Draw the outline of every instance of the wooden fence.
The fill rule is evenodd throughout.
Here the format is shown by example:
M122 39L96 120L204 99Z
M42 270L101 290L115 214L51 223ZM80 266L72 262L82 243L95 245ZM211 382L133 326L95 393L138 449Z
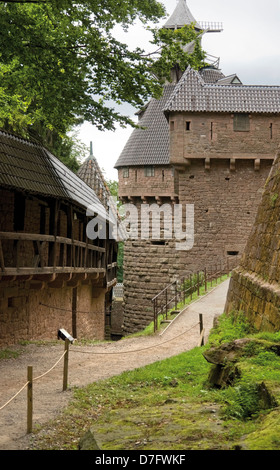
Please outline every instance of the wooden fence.
M34 382L42 378L51 372L64 357L63 378L62 389L64 392L67 388L68 374L69 352L69 348L70 342L66 337L65 342L64 352L57 362L46 372L39 376L34 378L33 375L33 367L28 365L27 370L27 381L21 389L10 399L2 406L0 407L0 411L10 404L24 389L27 389L27 434L31 434L33 427L33 388Z

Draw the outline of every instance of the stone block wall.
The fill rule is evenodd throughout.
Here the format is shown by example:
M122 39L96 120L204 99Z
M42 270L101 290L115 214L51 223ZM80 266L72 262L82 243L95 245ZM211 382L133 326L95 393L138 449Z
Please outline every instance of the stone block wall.
M242 259L238 268L234 271L231 282L226 305L226 311L240 310L244 312L257 329L261 330L278 331L280 327L280 218L280 152L278 151L268 179L265 185L263 196L257 212L256 218L245 249Z
M169 118L170 126L170 164L182 164L185 159L194 158L220 158L257 158L269 156L274 156L278 145L278 137L280 129L280 120L279 116L271 115L261 115L253 114L249 116L249 129L246 131L234 131L234 114L226 113L171 113ZM186 123L189 123L188 130Z
M24 340L28 341L35 340L49 340L57 338L58 329L63 328L73 335L72 308L72 288L66 285L61 288L53 288L47 285L38 290L33 288L31 281L16 280L18 281L0 281L0 347L4 347ZM103 340L105 332L105 290L89 285L79 285L77 300L77 337L82 338Z
M171 166L154 166L154 172L153 176L145 176L145 167L141 166L134 166L136 167L124 168L120 168L118 172L119 190L119 194L122 198L129 197L149 196L153 197L158 196L169 196L175 194L178 189L177 182L178 182L177 173Z
M230 159L212 159L210 169L205 169L205 161L201 159L194 159L188 167L180 170L178 174L179 190L179 202L182 206L183 212L186 204L194 204L195 217L194 222L194 247L189 251L182 251L176 250L176 240L163 240L150 240L132 239L125 242L124 255L124 334L131 333L142 329L153 320L153 311L152 298L172 281L192 272L196 272L205 268L213 270L218 269L221 265L225 268L236 266L241 258L256 215L257 209L261 200L263 189L271 167L271 160L262 160L257 172L253 160L237 160L234 170L230 169ZM182 231L186 226L186 220L183 219ZM140 212L141 203L138 199L137 206ZM147 202L151 204L156 202L151 199ZM163 203L169 203L166 198Z
M213 159L209 170L205 169L204 160L192 160L189 167L179 173L179 191L180 197L179 202L184 206L188 204L194 204L195 216L195 244L191 251L182 255L190 266L195 269L198 262L206 266L216 264L222 259L236 257L237 261L245 249L246 243L255 219L257 209L261 199L263 188L271 167L271 161L262 159L259 171L256 171L252 160L237 160L234 171L230 169L230 163L228 159Z

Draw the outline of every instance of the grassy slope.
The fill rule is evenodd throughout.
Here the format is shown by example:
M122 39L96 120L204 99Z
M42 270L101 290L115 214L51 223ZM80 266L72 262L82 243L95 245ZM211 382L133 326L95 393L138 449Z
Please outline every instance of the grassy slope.
M221 390L210 388L207 380L211 365L204 358L202 352L208 347L242 337L255 336L280 343L280 334L264 334L254 335L240 314L237 318L222 316L218 329L213 330L208 345L179 355L92 385L75 391L74 401L60 417L34 436L33 449L77 449L79 440L88 429L92 429L99 446L104 450L229 450L233 449L280 450L280 414L278 408L270 410L262 410L255 391L255 385L264 381L277 400L280 401L280 360L276 354L260 349L249 349L238 365L242 372L241 376L232 386Z

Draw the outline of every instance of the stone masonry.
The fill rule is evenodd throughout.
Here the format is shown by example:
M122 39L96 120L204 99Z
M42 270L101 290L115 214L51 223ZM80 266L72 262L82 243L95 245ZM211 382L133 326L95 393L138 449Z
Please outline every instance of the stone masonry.
M181 205L184 214L186 205L194 205L194 245L187 251L178 248L175 235L168 239L161 231L158 239L142 239L138 231L138 238L134 235L125 243L124 254L124 333L138 331L146 326L153 318L152 298L174 280L206 268L212 271L215 267L232 268L237 266L243 253L253 225L264 187L279 143L280 121L280 87L244 85L236 74L226 77L216 64L204 66L198 72L189 67L178 75L170 73L173 80L165 85L162 98L158 100L152 99L138 114L140 127L134 130L116 164L119 175L119 197L126 204L132 204L137 207L139 220L142 205L156 205L160 211L167 203L172 209L172 223L176 205ZM191 22L191 15L185 0L179 0L173 15L164 27L174 29ZM186 230L190 221L183 216L182 231Z
M238 267L233 272L227 299L226 309L227 313L234 311L243 311L252 323L258 330L279 331L280 327L280 224L280 150L278 150L276 157L269 176L266 182L264 191L261 203L258 209L256 219L249 237L244 254Z

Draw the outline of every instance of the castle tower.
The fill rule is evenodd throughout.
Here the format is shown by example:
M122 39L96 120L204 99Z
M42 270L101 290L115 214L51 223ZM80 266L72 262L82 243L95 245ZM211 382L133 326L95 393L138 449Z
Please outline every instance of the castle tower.
M174 209L179 203L183 209L187 206L194 206L194 242L192 248L187 250L179 247L173 231L173 238L165 238L161 231L159 238L141 239L141 233L125 242L124 258L124 334L140 330L153 320L152 299L161 289L184 274L219 265L236 266L243 252L254 220L264 184L268 175L277 148L280 123L279 87L244 86L236 73L226 77L215 65L196 71L188 68L177 82L165 86L161 100L151 99L144 110L138 113L141 128L134 130L115 166L119 174L119 197L126 203L133 203L138 209L140 215L143 204L160 208L170 206L174 216ZM192 23L205 32L220 32L223 25L216 23L200 23L196 21L184 0L179 0L174 12L164 26L173 29ZM184 217L182 230L186 229L188 222Z

